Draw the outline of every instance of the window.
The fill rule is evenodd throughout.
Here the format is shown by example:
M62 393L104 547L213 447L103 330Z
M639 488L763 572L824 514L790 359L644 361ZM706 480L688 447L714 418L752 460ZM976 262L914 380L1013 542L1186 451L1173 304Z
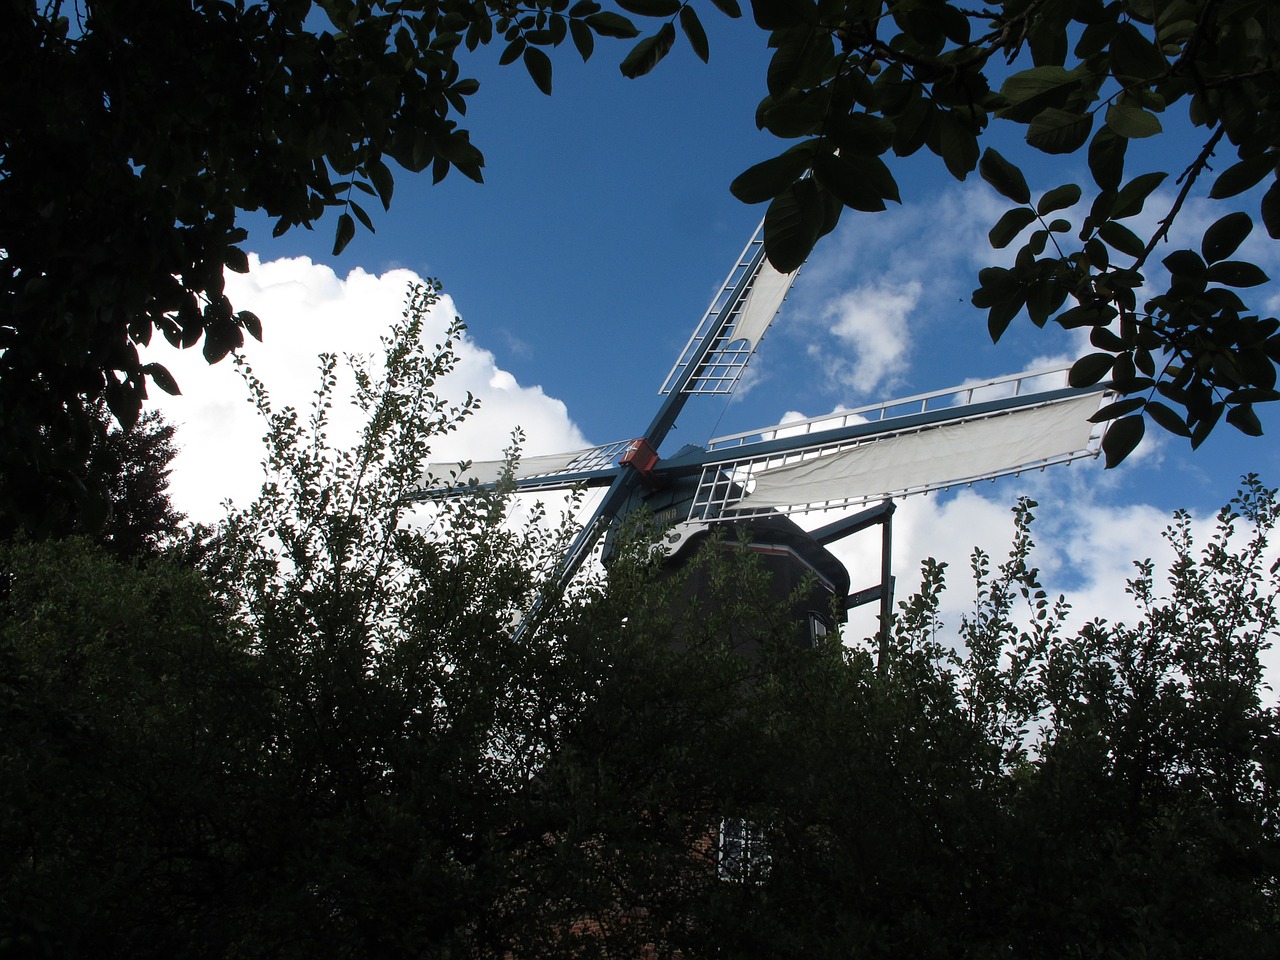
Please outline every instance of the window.
M818 639L826 636L831 632L832 626L827 617L815 612L810 612L808 616L808 623L809 631L808 638L811 646L816 646Z
M719 834L717 872L720 878L727 881L760 883L768 876L771 864L765 832L762 828L751 822L740 818L725 818L720 821Z

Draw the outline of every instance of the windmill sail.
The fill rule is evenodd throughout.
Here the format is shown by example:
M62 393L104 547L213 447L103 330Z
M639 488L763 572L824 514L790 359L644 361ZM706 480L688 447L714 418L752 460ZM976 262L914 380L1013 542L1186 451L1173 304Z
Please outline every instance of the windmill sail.
M749 491L732 509L736 514L767 509L785 513L820 506L844 506L939 489L1092 455L1089 443L1093 426L1087 418L1099 408L1097 394L979 419L947 423L887 437L881 435L845 449L833 448L777 466L760 469L752 474Z
M785 298L799 272L782 274L765 259L762 263L734 324L732 336L747 341L753 351L779 311Z
M690 510L690 520L733 520L764 512L800 513L862 504L874 500L927 492L1097 455L1104 427L1088 422L1106 393L1103 387L1083 391L1066 389L974 402L974 389L967 390L968 404L927 410L927 400L956 397L955 388L897 402L898 407L920 404L921 410L868 422L861 414L893 407L884 405L712 441ZM1005 383L1017 386L1044 373L985 383L987 387ZM787 430L795 435L778 437Z
M517 488L522 490L565 489L605 472L610 479L613 475L618 460L635 441L625 440L567 452L520 458L513 473ZM506 460L470 461L464 470L461 462L441 462L428 464L427 473L435 482L423 487L422 494L429 497L435 488L445 489L447 477L455 477L464 487L493 485L500 480L506 468Z
M924 493L1098 455L1105 426L1088 421L1108 393L1105 386L1081 389L1062 387L1030 391L1027 385L1043 386L1046 381L1064 382L1068 367L983 381L796 422L785 423L711 440L707 450L687 453L656 464L656 474L679 487L690 483L686 518L691 521L730 521L767 512L794 514L852 506L884 498ZM612 484L627 472L623 466L639 441L620 441L587 449L521 459L513 476L518 490L531 491ZM461 471L459 464L432 464L433 476L455 475L465 485L424 489L422 496L458 494L468 489L465 480L484 487L500 479L504 461L480 461Z
M781 274L765 258L762 223L730 272L660 390L663 395L676 391L687 394L726 394L732 392L765 332L777 314L799 271Z

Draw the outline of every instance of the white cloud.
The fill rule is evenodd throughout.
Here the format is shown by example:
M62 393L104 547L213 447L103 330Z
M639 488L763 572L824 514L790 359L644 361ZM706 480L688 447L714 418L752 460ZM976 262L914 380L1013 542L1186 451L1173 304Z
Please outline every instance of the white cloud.
M992 251L986 231L1010 205L982 182L972 181L947 188L928 203L908 203L879 214L847 215L837 230L821 241L800 276L784 322L787 333L802 340L812 361L825 364L832 390L849 402L880 395L908 381L922 389L937 388L992 369L985 313L970 306L979 267L1010 262L1016 250ZM1033 334L1037 353L1067 351L1077 355L1073 336L1055 328ZM1017 365L1026 354L1021 324L1004 338L999 350ZM961 354L971 363L968 369L955 369ZM946 379L934 378L934 370L944 370Z
M1011 263L1013 252L992 253L986 232L1011 205L984 184L973 180L947 187L927 203L908 202L877 213L860 214L846 211L837 230L821 241L801 273L806 285L822 290L839 284L851 269L863 275L875 274L893 283L922 280L968 292L977 267L999 262L1005 256Z
M264 342L248 341L243 352L257 376L266 384L277 409L287 404L306 412L318 382L316 361L320 353L381 355L380 338L403 311L408 285L421 279L403 268L375 276L356 268L343 280L328 267L303 258L262 262L252 256L249 274L227 276L227 293L237 308L255 311L263 322ZM161 396L156 404L178 428L179 452L170 481L175 503L194 519L209 522L223 515L219 503L228 498L241 505L253 497L260 485L263 423L248 401L247 390L228 359L209 367L196 349L178 352L161 345L150 348L146 359L163 363L173 372L184 392L180 397ZM561 401L546 396L539 386L522 386L468 335L457 341L458 367L439 387L443 396L460 400L469 390L481 399L481 408L461 430L440 439L432 453L435 460L498 458L517 425L526 432L525 453L532 455L578 448L587 444ZM447 294L432 310L423 337L437 343L457 311ZM334 405L334 436L354 438L360 415L345 404Z
M837 359L833 373L858 393L869 393L892 383L906 367L911 338L910 315L920 299L923 286L917 281L891 285L882 281L862 284L828 302L822 312L823 322L847 350L851 359Z

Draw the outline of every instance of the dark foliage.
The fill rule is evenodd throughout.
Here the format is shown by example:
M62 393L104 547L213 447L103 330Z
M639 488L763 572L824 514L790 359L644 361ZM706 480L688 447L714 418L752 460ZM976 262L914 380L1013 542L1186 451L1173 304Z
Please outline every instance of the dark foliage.
M170 465L177 452L174 443L175 428L154 411L146 413L128 430L120 429L102 403L83 409L64 423L74 425L79 435L73 440L57 441L50 434L44 470L34 470L10 457L0 458L0 539L9 540L19 533L39 538L78 535L92 539L121 559L140 559L154 556L175 541L184 518L171 503L167 490Z
M460 74L460 60L483 43L506 42L506 61L520 57L540 88L550 91L551 62L543 51L570 36L583 58L592 53L594 36L633 37L635 28L593 2L512 4L473 0L398 2L339 0L205 0L158 4L127 0L6 0L0 7L0 59L6 66L0 103L0 442L8 461L36 469L45 465L49 443L77 443L76 402L104 399L123 427L133 426L150 386L173 394L179 387L161 364L141 362L136 348L158 332L177 347L202 346L211 363L261 332L258 317L235 308L224 295L223 271L248 269L239 214L259 210L274 220L277 234L335 215L335 254L352 238L357 221L372 230L367 202L389 207L394 187L391 164L440 179L453 169L479 182L484 158L458 123L479 83Z
M926 562L921 594L902 605L884 668L859 646L799 647L781 609L761 606L763 570L746 551L708 550L695 562L704 597L691 604L642 542L617 551L607 578L548 599L519 636L512 627L550 583L570 531L506 526L503 495L447 501L414 523L401 522L432 438L466 414L431 391L452 361L421 346L422 320L434 292L416 290L404 326L388 344L386 372L357 371L357 398L370 423L354 450L333 450L324 433L337 367L327 359L313 417L269 410L268 481L258 502L230 517L211 547L204 577L164 559L138 567L77 539L0 546L0 957L366 958L587 956L972 957L1259 957L1278 937L1277 714L1262 702L1260 655L1277 636L1278 575L1266 543L1279 514L1274 494L1252 478L1199 550L1184 515L1167 532L1176 557L1163 587L1146 561L1129 582L1136 622L1066 627L1067 603L1050 601L1032 564L1031 502L1018 505L1015 545L999 567L975 553L978 595L956 651L938 642L942 567ZM720 827L736 825L753 856L726 863Z

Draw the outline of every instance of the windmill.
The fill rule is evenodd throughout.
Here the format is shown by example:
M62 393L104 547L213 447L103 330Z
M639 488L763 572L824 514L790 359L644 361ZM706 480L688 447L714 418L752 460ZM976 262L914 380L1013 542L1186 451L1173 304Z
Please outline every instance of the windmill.
M819 596L835 596L847 609L879 599L884 624L891 609L892 582L888 571L894 499L1098 455L1103 427L1088 422L1105 397L1105 386L1077 389L1066 386L1066 367L974 383L714 439L703 446L688 445L663 458L658 453L688 401L695 396L731 394L797 276L778 272L765 257L762 223L744 249L662 385L659 405L648 427L635 438L559 454L521 459L513 481L518 492L564 490L580 486L606 490L563 561L560 576L567 583L603 536L606 557L621 520L643 507L665 524L663 546L672 565L682 562L716 525L728 524L749 537L751 548L767 558L782 592L806 575L819 584ZM848 574L826 545L876 524L884 530L880 583L850 595ZM505 468L504 462L472 462L462 474L470 483L448 490L450 496L495 483ZM846 509L876 504L805 533L790 517L796 514ZM460 465L436 464L432 471L458 471ZM440 496L427 486L420 497ZM830 625L811 622L818 633Z

